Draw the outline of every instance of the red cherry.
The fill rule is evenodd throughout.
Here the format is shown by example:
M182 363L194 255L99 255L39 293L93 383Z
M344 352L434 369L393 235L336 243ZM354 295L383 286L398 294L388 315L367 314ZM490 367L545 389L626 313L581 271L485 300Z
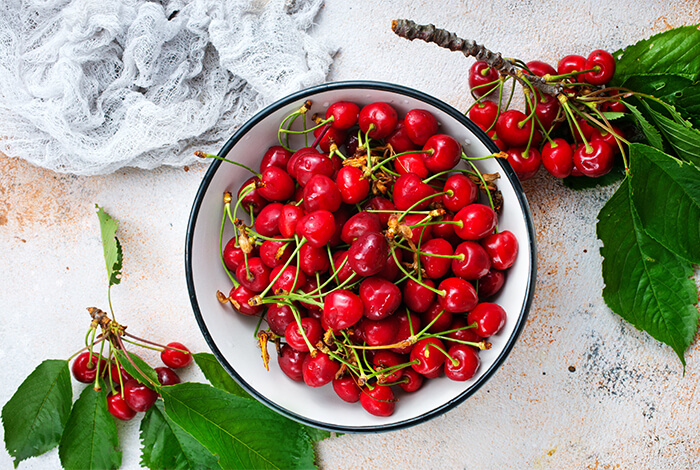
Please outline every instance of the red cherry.
M348 208L342 205L341 208L334 212L334 217L335 227L333 235L327 244L332 247L336 247L342 243L341 234L342 236L342 230L344 225L350 217L350 212Z
M292 152L278 145L277 146L273 146L268 149L263 156L260 165L260 172L271 166L276 166L285 170L286 170L288 162L292 155Z
M442 307L439 302L434 302L428 310L421 315L421 323L429 325L428 331L432 333L439 333L448 330L453 320L453 314Z
M331 177L335 174L335 168L332 160L325 155L316 151L308 151L300 156L296 162L295 169L296 179L300 186L305 186L312 177L319 174Z
M248 213L252 211L254 215L257 215L268 202L260 193L257 187L260 182L259 178L254 176L245 181L239 190L237 196L243 209ZM245 195L241 195L244 193L245 191Z
M526 146L530 139L533 132L533 122L521 111L515 109L511 109L502 113L497 119L495 129L500 140L509 147L515 147Z
M266 312L265 318L272 332L280 336L284 336L287 326L295 320L294 314L290 306L283 304L270 304Z
M291 265L284 268L280 265L273 269L270 274L270 280L276 279L272 284L271 288L273 292L282 291L288 293L294 292L307 282L305 274L295 266Z
M585 69L589 70L593 68L593 71L583 74L583 80L588 83L594 85L599 86L607 84L612 78L615 72L616 64L614 57L607 51L598 49L591 52L585 63Z
M181 383L181 380L177 373L170 368L166 367L156 367L155 370L157 374L158 381L162 386L166 386L173 385Z
M482 245L474 241L464 241L456 247L454 254L463 257L451 259L451 267L454 274L459 277L466 280L476 280L481 278L487 274L491 267L492 263L489 255Z
M298 220L304 215L303 210L298 206L290 204L285 204L281 209L278 221L278 229L283 238L293 238Z
M601 140L590 141L588 148L584 145L578 148L574 153L574 165L583 175L591 177L599 177L608 173L612 170L614 162L614 154L611 147L605 142Z
M286 241L280 240L281 235L276 235L277 240L266 240L260 245L259 252L259 256L265 265L271 268L284 264L290 257L293 251L290 243Z
M386 417L390 416L393 414L395 407L395 396L393 391L390 386L376 385L373 389L365 388L360 395L360 402L362 407L369 413L375 416Z
M390 104L382 102L376 102L364 106L360 111L358 119L359 126L362 132L367 134L374 139L382 139L388 136L395 128L398 122L398 115L396 111Z
M260 181L260 187L258 187L259 194L268 201L281 201L289 199L293 196L295 189L295 185L291 176L282 168L275 166L270 166L262 171Z
M440 238L434 238L421 245L420 251L424 253L420 255L421 268L425 269L426 277L430 279L437 279L445 276L450 269L452 260L450 257L453 253L452 245L447 240Z
M423 375L434 373L442 368L445 358L444 352L445 350L444 345L441 340L433 337L418 340L410 352L410 362L419 361L410 365L417 372Z
M598 140L606 142L612 149L614 154L620 153L620 146L618 142L618 138L616 135L620 137L620 138L624 138L624 133L617 126L612 126L612 132L608 132L604 130L600 129L595 129L591 135L590 140L593 141Z
M381 232L382 228L381 220L377 214L361 211L349 218L343 226L341 233L341 240L346 243L350 244L361 235L371 232Z
M453 246L458 244L462 241L456 234L454 230L454 225L450 223L453 219L453 215L446 213L439 220L435 220L432 226L432 236L436 238L442 238L448 240Z
M585 139L586 141L590 141L596 128L592 126L589 122L584 119L577 119L578 128L575 127L574 136L574 140L577 142L581 142ZM583 135L583 138L580 136Z
M426 167L422 155L418 153L409 153L398 156L395 160L394 167L399 176L409 173L414 173L420 178L425 178L429 175L429 171Z
M389 219L391 215L391 212L385 212L388 211L394 211L397 209L391 200L381 197L374 197L369 200L367 204L362 208L365 210L370 210L385 211L375 214L379 219L383 227L386 227Z
M320 154L316 148L312 147L304 147L294 152L288 161L286 168L287 172L292 178L297 179L297 175L296 171L298 162L301 157L306 154L309 153L317 155Z
M476 332L480 337L485 338L489 337L499 332L505 324L506 320L506 313L504 309L495 303L482 302L472 309L467 316L467 324L477 323Z
M530 71L533 74L537 76L542 77L547 74L552 75L556 75L557 71L549 64L545 62L537 60L534 60L526 63L527 66Z
M502 287L505 281L505 276L504 272L492 268L485 276L478 280L478 294L481 299L487 298L496 294Z
M245 315L252 316L261 313L263 309L262 305L251 306L248 301L257 294L257 293L249 289L242 285L238 285L240 286L232 288L229 294L229 300L234 309L240 313Z
M346 130L352 127L357 123L360 108L358 105L352 102L344 101L339 101L330 105L325 114L326 119L333 118L331 125L335 128Z
M327 294L324 300L323 317L327 325L335 331L351 327L359 321L363 316L364 306L360 297L348 290L344 289L339 289Z
M310 354L307 352L299 351L286 344L281 347L278 357L278 364L281 370L291 379L299 382L303 381L302 368L303 360Z
M492 128L499 114L499 109L497 104L492 101L481 101L474 105L470 110L468 114L469 118L482 128L484 130Z
M532 147L528 150L527 158L524 154L525 148L523 147L517 147L515 148L511 148L506 152L508 156L507 160L520 180L523 181L532 178L538 171L541 165L542 160L540 152L536 149Z
M558 63L557 68L557 74L561 75L568 74L574 72L580 72L586 69L586 60L583 56L577 55L567 55L561 59ZM571 78L571 81L576 82L582 82L581 75L576 75Z
M433 173L437 173L449 170L455 167L460 160L462 152L462 148L458 141L449 135L443 134L436 134L428 139L423 147L423 151L432 152L423 154L423 160L427 169Z
M91 383L95 381L98 372L97 365L99 358L100 366L99 374L102 378L106 369L107 363L106 359L95 354L86 351L78 355L72 364L71 369L74 378L80 382L85 383Z
M467 325L466 318L464 315L455 315L452 322L447 329L452 331L445 336L450 339L445 339L445 345L448 349L457 344L463 344L459 341L477 343L482 341L482 339L476 332L476 328Z
M409 313L404 310L395 312L399 325L394 342L399 343L408 339L412 335L417 334L421 328L421 320L419 316L414 313ZM414 345L409 344L402 347L391 348L392 351L401 354L408 354Z
M448 356L453 360L447 359L445 362L444 371L446 376L452 380L459 381L465 381L471 379L475 374L480 364L479 354L469 345L458 344L451 347L448 351Z
M335 220L333 214L326 210L317 210L304 216L298 221L295 229L298 236L302 238L306 238L307 242L313 246L318 247L324 247L331 239L335 232Z
M498 81L500 77L498 72L495 68L491 67L484 61L476 61L470 68L468 74L468 84L472 94L478 98L493 93L498 87L498 83L492 83Z
M407 134L411 141L418 145L424 145L430 137L437 133L438 127L438 123L433 114L426 110L420 109L413 109L406 113L404 120Z
M128 406L121 393L117 391L112 391L107 397L107 409L113 416L123 421L129 421L136 415L136 411L133 410Z
M495 143L499 150L504 151L506 151L508 147L507 146L501 139L499 139L497 134L495 130L490 130L492 131L487 132L488 138L489 136L494 143Z
M259 213L254 222L254 228L257 233L266 237L273 237L279 234L279 220L283 206L284 205L278 202L274 202L266 205Z
M438 290L443 291L445 295L438 295L438 301L444 309L452 313L463 313L468 311L475 307L478 303L478 297L474 288L468 281L457 277L450 277L443 280L439 285Z
M548 172L557 178L565 178L569 176L573 168L573 151L568 143L563 138L557 138L544 144L541 155L542 164Z
M512 266L518 254L518 241L514 234L507 230L490 235L481 240L481 244L489 255L492 267L499 270L504 270Z
M349 204L355 204L365 199L369 193L370 187L368 179L364 178L362 170L360 168L349 166L345 166L337 173L336 184L341 196L342 202Z
M178 342L172 342L167 344L167 346L160 354L162 362L167 366L173 369L184 367L192 363L193 359L191 354L185 345Z
M133 378L123 367L119 366L115 362L110 365L109 373L112 383L116 386L120 386L120 380L119 376L121 375L121 383L123 383L132 378Z
M437 192L434 189L422 181L418 175L409 173L401 176L395 181L393 192L393 200L397 210L404 211L410 208L413 210L423 210L434 200L429 197Z
M455 233L464 240L477 240L486 236L493 232L497 222L497 216L493 209L489 206L481 204L472 204L465 207L455 214L454 221L462 223L460 225L454 225Z
M306 211L310 212L321 209L333 212L339 209L342 201L341 197L341 193L335 182L329 176L318 174L311 177L304 187L304 199L303 203Z
M389 316L380 320L371 320L365 317L358 324L358 328L362 330L362 335L366 343L371 346L379 346L391 344L393 343L398 330L399 325L398 318L394 316Z
M404 370L402 375L401 382L397 384L400 388L409 393L414 392L421 388L424 380L424 376L420 374L411 368L409 370L408 368Z
M420 146L415 144L409 137L404 124L404 120L400 120L395 129L385 138L385 142L390 145L396 153L401 153L420 148Z
M262 292L268 285L270 280L270 268L263 263L260 257L249 257L247 266L244 264L239 265L236 274L237 279L243 286L251 291L258 293Z
M418 313L425 312L432 304L435 298L435 292L418 283L412 279L409 279L404 285L402 295L404 302L409 309ZM430 287L434 288L435 285L433 281L429 279L423 279L422 283Z
M338 285L345 283L352 283L358 280L359 276L352 268L348 260L348 252L344 250L333 252L333 268L336 273L337 278L336 281Z
M407 362L406 356L387 350L377 350L372 359L372 363L376 371L387 369L391 369L387 371L379 374L378 382L384 384L392 383L398 381L401 377L405 368L396 368Z
M554 122L558 115L561 106L558 100L550 95L546 94L539 94L539 93L532 97L528 100L536 100L535 105L535 113L544 130L547 131L554 125ZM526 108L529 114L532 108L532 101L526 101Z
M158 393L143 384L139 383L136 379L131 379L124 384L123 392L125 401L129 408L136 412L145 412L154 404L158 397Z
M304 332L302 333L297 322L290 322L287 326L284 334L287 344L298 351L305 352L310 351L304 337L305 335L312 346L322 339L323 329L319 321L311 317L306 317L300 319L301 328Z
M318 139L321 135L318 145L321 150L326 153L329 153L332 144L339 146L344 142L347 136L347 132L331 125L327 124L326 126L320 127L313 131L314 137Z
M332 384L334 390L341 399L349 403L357 403L360 399L361 391L354 379L350 376L344 376L342 377L333 379Z
M384 268L389 250L388 242L383 234L376 232L366 232L353 241L348 251L348 260L353 270L358 274L365 277L376 275Z
M233 237L227 243L224 248L223 253L223 261L226 266L230 271L235 272L240 264L244 262L245 255L240 247L236 247L237 237Z
M359 296L363 304L363 312L364 316L372 320L380 320L393 314L401 304L402 298L400 289L392 282L375 276L364 279L360 285L359 290Z
M302 366L302 374L304 382L311 387L319 387L331 382L335 376L340 367L339 363L333 360L325 353L317 351L316 355L312 357L310 353L304 360Z
M468 177L462 174L450 175L444 184L443 192L451 191L453 195L447 194L443 194L442 199L443 203L447 209L456 212L468 205L476 202L479 194L478 186Z
M313 276L317 273L322 274L326 272L330 269L330 261L326 249L322 247L314 247L307 243L302 246L299 250L299 266L302 272L308 276Z

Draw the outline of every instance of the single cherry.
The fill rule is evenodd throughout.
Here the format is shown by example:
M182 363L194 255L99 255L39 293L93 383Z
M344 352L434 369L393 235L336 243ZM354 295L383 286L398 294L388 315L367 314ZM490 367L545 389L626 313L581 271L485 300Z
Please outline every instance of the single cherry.
M478 281L478 294L480 299L491 297L500 291L505 281L505 273L501 271L492 268L489 272Z
M258 293L263 291L268 286L270 279L270 268L264 264L261 258L257 257L248 257L247 267L245 263L240 264L236 272L236 276L239 282L245 287L251 291Z
M421 388L424 380L424 376L420 374L411 368L408 368L403 370L402 378L398 385L404 391L409 393L414 392Z
M342 377L333 379L332 384L334 390L341 399L349 403L357 403L360 399L361 391L354 378L348 375Z
M282 201L287 200L293 196L295 188L294 182L291 176L282 168L275 166L269 166L262 171L258 191L262 197L269 201Z
M429 279L423 279L421 284L410 278L404 285L402 294L404 302L409 309L417 313L425 312L432 304L435 298L435 292L424 286L428 286L434 288L435 285L433 281Z
M348 251L348 260L353 270L358 274L362 276L367 277L375 275L382 271L386 262L389 251L389 245L384 235L377 232L365 232L353 241Z
M328 355L322 352L318 351L314 357L310 353L304 360L302 367L302 374L304 382L311 387L319 387L331 382L340 368L340 364L336 361L332 360Z
M417 341L410 353L410 361L414 363L410 365L415 371L425 376L434 373L442 368L445 358L444 352L445 350L443 342L439 338L429 337Z
M498 89L498 80L500 79L500 75L496 69L490 66L485 61L477 60L470 68L468 74L468 85L473 95L478 98L487 95L491 94Z
M333 291L327 295L324 300L323 317L327 325L335 331L338 331L352 326L358 322L363 316L364 306L360 297L348 290L343 289Z
M136 412L130 408L119 391L112 391L107 397L107 408L110 414L123 421L128 421L135 417Z
M279 221L283 207L283 203L276 202L265 205L255 219L253 226L257 233L266 237L273 237L279 234Z
M551 175L557 178L566 178L571 174L573 167L573 151L568 143L563 138L556 138L544 144L541 154L542 164Z
M157 374L158 381L162 386L166 386L173 385L181 383L181 380L177 373L168 367L156 367L155 370Z
M464 240L478 240L493 232L497 222L497 217L495 211L489 206L481 204L472 204L465 207L455 214L454 221L459 222L459 225L454 225L455 233Z
M490 258L492 267L499 270L504 270L512 266L518 254L518 241L514 234L507 230L490 235L481 240L481 244L488 254Z
M615 72L616 64L614 57L607 51L598 49L591 52L587 58L585 64L585 69L594 70L583 74L583 80L588 83L594 85L599 86L607 84L612 78Z
M350 128L357 124L360 107L356 104L348 101L339 101L330 105L327 110L325 115L326 119L333 118L331 125L335 128L345 130Z
M430 137L437 133L438 129L438 123L433 114L426 110L420 109L412 109L405 114L404 123L409 138L417 145L424 145Z
M470 109L468 114L469 118L482 128L484 130L492 128L498 116L499 112L498 106L494 101L481 101L476 104Z
M284 336L287 326L295 320L294 314L291 307L285 304L270 304L267 309L265 316L265 318L272 332L280 336Z
M395 159L394 168L399 175L410 173L416 174L420 179L426 178L430 173L425 164L422 155L419 153L407 153L399 156Z
M173 369L182 368L192 363L193 359L191 354L185 345L178 342L172 342L167 344L167 347L163 349L160 355L161 359L165 365Z
M344 166L337 174L336 182L342 201L347 204L355 204L360 202L366 198L370 190L369 180L363 176L363 172L360 168L349 166Z
M386 349L376 351L372 359L372 363L376 371L387 369L391 369L378 375L378 382L384 384L392 383L398 381L402 375L405 367L396 368L408 362L405 355L401 355Z
M449 170L455 167L460 160L462 152L462 147L456 139L446 134L436 134L427 139L423 147L423 151L427 151L429 153L422 153L423 160L427 169L433 173L437 173Z
M499 138L509 147L517 147L526 146L530 139L533 132L533 121L521 111L515 109L511 109L501 113L496 122L495 130Z
M586 70L586 60L583 56L572 54L574 55L568 55L559 60L557 67L557 74L562 75ZM582 77L580 75L575 75L569 79L573 82L582 82Z
M537 60L534 60L526 63L527 67L531 73L537 76L542 77L548 74L552 76L557 74L557 71L549 64L545 62Z
M228 299L235 310L242 314L250 316L256 315L262 312L264 306L260 305L251 306L248 301L253 298L258 293L251 290L241 284L238 286L231 289Z
M506 320L506 313L504 309L497 304L488 302L482 302L472 309L467 316L467 324L477 323L477 327L475 331L480 337L485 338L489 337L499 332L505 324Z
M452 192L442 196L442 201L446 208L454 212L458 211L464 207L475 202L479 195L479 190L477 185L470 178L463 174L456 174L448 177L443 188L443 192Z
M384 139L386 144L390 145L396 153L400 153L418 149L420 146L415 144L409 137L403 120L400 120L394 130Z
M473 309L478 303L478 297L474 288L468 281L457 277L448 277L439 284L438 290L442 291L446 294L437 296L439 304L446 310L452 313L464 313Z
M410 209L415 210L423 210L435 199L430 197L437 192L432 187L422 181L418 175L411 173L400 176L396 181L393 190L393 201L396 209L403 211Z
M542 160L540 152L535 147L529 147L527 155L525 155L525 147L515 147L507 150L508 159L507 160L520 180L523 181L532 178L538 171L541 165Z
M379 277L375 276L364 279L360 285L359 290L359 296L363 304L363 313L366 318L373 320L380 320L393 314L401 304L402 298L400 289L394 283Z
M324 247L331 239L335 232L335 220L333 214L326 210L318 210L310 213L299 219L295 228L296 232L299 237L306 238L307 242L313 246L318 247Z
M278 357L278 364L281 370L291 379L299 382L303 381L302 366L305 359L310 354L307 352L299 351L286 344L281 347Z
M362 132L367 134L374 139L382 139L388 136L395 128L398 122L398 115L396 111L390 104L383 102L377 102L366 105L359 112L358 120L359 126Z
M349 218L342 227L340 239L345 243L351 244L359 237L364 234L373 232L377 233L381 232L383 228L380 217L376 214L364 211L360 211Z
M360 402L362 407L369 413L375 416L386 417L390 416L393 414L395 407L395 396L393 391L390 386L376 385L371 389L366 387L360 395Z
M80 382L85 383L91 383L95 381L98 371L97 367L98 359L99 357L100 367L100 376L102 377L106 371L107 363L106 359L95 354L86 351L78 355L72 364L71 369L74 378Z
M426 277L430 279L437 279L445 276L450 269L453 260L449 257L453 255L453 249L451 244L447 240L440 238L433 238L421 245L420 250L422 252L420 256L421 267L425 270Z
M459 277L466 280L476 280L481 278L486 275L491 268L492 264L490 256L483 246L474 241L464 241L456 247L454 254L463 258L455 258L451 260L451 267L454 274Z
M312 346L322 339L323 329L319 321L311 317L301 318L299 323L295 322L290 322L286 327L284 336L287 344L298 351L304 352L308 352L309 348L304 338L304 335ZM301 331L298 324L301 323Z
M478 353L470 346L462 344L458 344L451 347L448 351L449 358L445 361L444 371L446 376L452 380L459 381L465 381L470 379L474 376L480 365L480 359Z
M584 144L576 150L573 158L575 168L579 170L583 175L591 177L599 177L608 173L612 170L614 162L614 154L611 147L604 140L594 140L589 143L587 148Z
M123 392L125 401L129 408L130 408L136 412L145 412L154 404L158 397L158 393L143 384L139 383L136 379L131 379L124 384Z
M286 170L288 162L292 155L292 152L279 145L271 147L266 151L261 160L260 167L261 172L271 166L276 166L285 170Z

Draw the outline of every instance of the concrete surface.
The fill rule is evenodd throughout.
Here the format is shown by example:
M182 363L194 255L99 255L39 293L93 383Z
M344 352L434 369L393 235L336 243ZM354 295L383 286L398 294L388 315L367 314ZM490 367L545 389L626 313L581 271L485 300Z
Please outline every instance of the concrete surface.
M316 449L321 468L385 468L700 469L700 394L695 394L700 376L699 348L696 341L687 354L685 377L673 351L625 323L607 309L601 297L602 283L594 217L613 190L608 188L573 193L543 172L524 184L535 220L539 253L539 275L535 301L523 334L505 364L486 386L455 410L424 424L398 432L376 435L347 435L321 442ZM123 171L103 177L84 178L50 173L6 156L0 159L0 357L3 367L0 401L3 405L28 373L44 358L66 358L80 348L89 322L86 306L106 306L106 282L95 202L122 222L118 233L124 249L124 274L121 285L114 287L112 299L118 319L137 335L165 342L178 339L197 351L208 350L190 310L184 276L183 247L190 206L206 166L148 171ZM408 18L444 27L510 56L555 62L563 55L601 48L612 50L665 29L698 21L699 2L651 0L639 6L620 0L601 2L521 1L373 2L328 0L317 20L316 35L331 35L341 48L328 80L372 79L396 82L423 90L463 110L471 103L466 82L469 60L431 45L407 41L394 36L389 27L391 19ZM138 422L119 424L124 469L139 468ZM59 463L56 451L21 463L23 469L58 468ZM8 453L0 451L0 468L12 467ZM188 371L184 378L198 378L196 371ZM155 362L157 356L149 352L143 355Z

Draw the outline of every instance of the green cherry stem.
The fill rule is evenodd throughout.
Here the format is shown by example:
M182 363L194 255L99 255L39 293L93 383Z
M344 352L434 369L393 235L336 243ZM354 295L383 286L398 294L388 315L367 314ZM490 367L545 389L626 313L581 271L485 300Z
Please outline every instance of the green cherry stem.
M215 159L232 164L238 166L247 170L259 178L261 178L261 174L253 170L247 166L241 163L221 157L217 155L211 154L206 153L202 151L195 151L194 153L196 157L203 158L210 158Z

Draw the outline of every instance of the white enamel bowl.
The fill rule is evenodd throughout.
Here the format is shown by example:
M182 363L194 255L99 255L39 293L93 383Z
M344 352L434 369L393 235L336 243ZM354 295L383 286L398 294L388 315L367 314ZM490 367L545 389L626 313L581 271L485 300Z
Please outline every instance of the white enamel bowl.
M278 367L273 345L269 348L272 356L269 372L264 369L253 335L258 319L234 313L229 305L219 303L215 295L217 290L228 293L232 285L221 265L218 240L222 214L223 193L227 190L235 194L250 174L236 166L215 160L207 171L193 204L186 239L186 275L192 307L201 330L213 353L239 384L260 401L282 414L311 426L342 432L376 432L398 429L418 424L443 413L467 399L495 373L512 349L524 325L534 292L536 268L535 236L528 204L516 176L508 164L499 159L489 159L476 162L482 172L501 174L497 184L503 195L504 209L498 224L499 230L511 230L519 240L519 253L515 263L508 272L504 287L492 301L501 305L509 316L501 333L490 338L493 348L480 352L481 365L475 377L465 382L455 382L444 377L427 381L422 389L412 394L402 394L391 417L376 417L365 412L358 403L350 404L338 398L330 385L314 388L289 380ZM283 118L300 107L306 99L313 101L312 111L324 115L329 104L342 100L353 101L360 106L379 101L391 103L401 116L411 109L420 108L430 111L440 123L440 131L458 139L469 156L487 156L497 150L492 141L473 123L451 106L421 92L393 84L373 82L337 82L319 86L296 93L277 102L260 112L233 135L220 151L219 156L235 160L256 169L263 154L269 146L277 144L277 129ZM224 243L233 235L229 227Z

